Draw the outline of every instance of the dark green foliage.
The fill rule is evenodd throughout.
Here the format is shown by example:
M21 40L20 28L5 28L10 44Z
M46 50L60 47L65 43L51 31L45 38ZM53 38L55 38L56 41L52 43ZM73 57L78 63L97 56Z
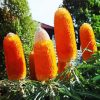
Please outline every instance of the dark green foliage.
M0 96L1 100L37 100L63 100L61 99L68 100L100 100L100 94L99 96L100 88L100 52L98 52L94 54L93 57L86 62L84 61L76 67L75 66L69 67L70 68L66 70L60 75L59 75L54 79L50 80L46 82L40 82L27 79L19 81L12 81L4 80L0 81ZM66 80L66 74L70 72L71 73L70 78ZM65 76L62 80L60 78L61 76L62 75Z
M1 23L0 29L2 29L1 32L4 35L10 32L18 33L18 34L21 38L24 48L25 54L29 53L32 48L33 44L33 40L34 32L36 27L36 23L33 22L31 15L29 12L29 9L27 0L4 0L3 7L4 8L1 8L2 13L1 11L1 13L3 18L2 18L0 23Z
M4 61L4 55L2 51L0 51L0 80L4 79L4 77L5 79L7 75L6 74Z
M79 31L79 28L81 24L84 24L82 23L87 22L91 24L93 28L96 35L96 37L99 41L100 39L100 0L63 0L63 6L68 9L71 13L74 21L76 33L80 32Z

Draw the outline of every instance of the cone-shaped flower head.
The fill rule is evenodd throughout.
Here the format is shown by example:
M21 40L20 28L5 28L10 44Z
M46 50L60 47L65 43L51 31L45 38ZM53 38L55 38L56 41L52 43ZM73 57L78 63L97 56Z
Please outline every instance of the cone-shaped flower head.
M88 60L91 56L93 53L97 51L97 48L94 34L93 30L91 26L92 25L87 24L89 23L85 23L81 25L83 26L80 27L80 36L81 48L83 52L83 55L82 56L84 60Z
M54 31L55 35L56 47L58 57L58 61L63 62L68 62L72 59L75 59L77 54L77 50L75 36L73 24L71 16L69 12L64 8L60 8L55 12L54 23Z
M58 58L58 73L61 73L65 70L66 64L69 65L70 61L76 58L77 52L76 42L75 37L74 29L72 19L70 14L69 11L64 8L60 8L55 12L54 21L54 31L55 35L56 47Z
M35 69L37 80L42 81L47 81L49 79L54 78L57 74L57 69L56 60L56 56L54 50L53 44L49 37L48 33L43 29L41 28L39 28L35 35L35 39L34 50L34 57L35 65Z
M10 80L17 80L24 79L26 76L26 67L24 55L23 51L22 44L19 37L17 37L19 36L13 33L10 33L8 34L7 35L4 39L3 43L4 49L5 61L6 65L6 69L9 81Z

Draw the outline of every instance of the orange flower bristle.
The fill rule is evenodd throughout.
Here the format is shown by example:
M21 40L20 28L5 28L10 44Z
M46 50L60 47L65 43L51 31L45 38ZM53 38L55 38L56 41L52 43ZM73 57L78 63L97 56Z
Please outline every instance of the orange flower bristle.
M24 79L26 76L26 65L25 61L24 54L22 46L22 44L19 37L17 37L19 36L13 33L10 33L8 34L7 35L4 39L3 43L4 51L5 59L6 69L9 81L10 80L17 80Z
M56 56L54 50L53 44L48 35L48 34L44 29L40 28L39 29L36 33L35 37L34 52L35 70L37 79L37 80L42 81L46 81L50 79L55 78L57 74L57 68L58 70L56 62Z
M82 56L84 60L88 60L92 55L93 53L97 51L96 41L95 38L93 30L90 24L86 23L85 23L81 25L80 30L80 39L81 47L83 54Z
M70 63L70 61L75 59L77 55L77 49L75 37L73 22L70 14L69 11L64 8L57 8L59 9L55 12L54 21L54 29L55 37L56 45L56 49L58 57L58 66L59 64L58 69L58 71L61 72L64 70L67 63Z

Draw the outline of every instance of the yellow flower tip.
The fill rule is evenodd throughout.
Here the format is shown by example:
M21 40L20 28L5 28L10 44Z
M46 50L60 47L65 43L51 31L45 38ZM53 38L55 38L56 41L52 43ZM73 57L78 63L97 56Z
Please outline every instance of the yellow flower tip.
M60 7L62 8L58 8L56 12L61 12L65 14L65 11L69 12L66 8ZM58 14L60 13L55 13Z
M39 27L35 34L35 37L34 41L35 39L35 43L40 42L46 40L50 40L50 38L48 34L43 28Z
M88 23L83 23L80 28L80 31L85 30L83 29L87 30L91 30L93 33L93 30L90 24Z

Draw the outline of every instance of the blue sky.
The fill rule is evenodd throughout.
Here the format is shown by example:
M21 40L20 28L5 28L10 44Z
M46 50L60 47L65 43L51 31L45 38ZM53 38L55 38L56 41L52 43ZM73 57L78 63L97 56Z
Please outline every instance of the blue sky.
M59 6L61 3L62 5L62 0L28 0L30 8L30 10L32 14L33 19L37 21L42 22L49 25L53 26L54 22L53 24L54 18L54 13Z

